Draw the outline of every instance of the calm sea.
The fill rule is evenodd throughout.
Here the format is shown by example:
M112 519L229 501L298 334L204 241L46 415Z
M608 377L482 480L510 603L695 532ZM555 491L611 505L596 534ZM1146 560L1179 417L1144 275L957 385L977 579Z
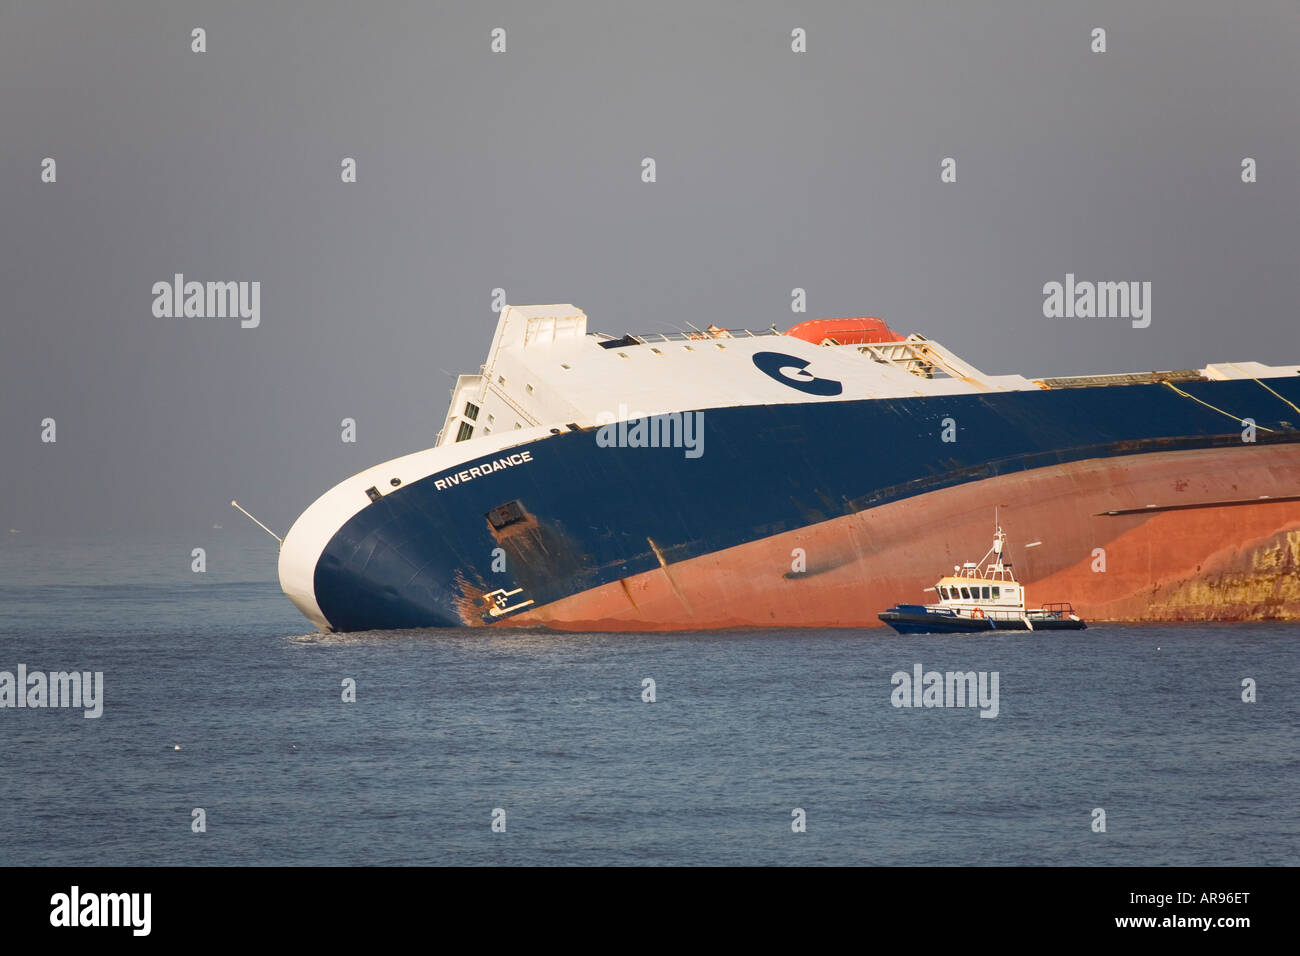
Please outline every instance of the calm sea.
M277 588L274 552L255 531L213 530L188 540L39 540L12 534L0 540L0 671L103 671L103 714L94 720L73 709L0 709L0 864L98 864L1295 864L1300 861L1299 627L1292 625L1099 626L1077 634L899 637L885 630L636 635L491 630L316 635ZM983 719L978 708L895 708L891 674L924 670L998 673L998 716ZM194 546L206 547L207 572L190 571ZM1246 677L1257 682L1257 702L1241 700ZM204 810L207 832L192 832L195 808ZM804 810L807 832L793 833L794 809ZM1095 807L1105 811L1105 832L1093 832ZM348 678L355 681L355 703L341 700ZM641 699L646 678L654 680L655 702ZM492 830L496 809L504 810L505 832Z

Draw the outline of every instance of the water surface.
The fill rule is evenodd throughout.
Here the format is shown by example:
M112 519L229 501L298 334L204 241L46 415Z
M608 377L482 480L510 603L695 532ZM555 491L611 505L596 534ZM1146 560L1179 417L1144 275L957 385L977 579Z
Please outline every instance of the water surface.
M1300 763L1296 743L1300 704L1291 682L1300 660L1300 627L1291 624L1098 626L1081 633L900 637L884 629L631 635L473 629L328 635L314 634L275 583L275 552L255 537L215 529L195 539L0 540L0 669L103 671L104 716L86 720L79 710L0 709L0 864L1123 864L1295 864L1300 858ZM981 719L978 709L894 708L891 674L925 668L999 673L999 716ZM190 547L207 548L207 572L192 573ZM1242 679L1258 682L1257 703L1242 703ZM793 808L806 811L807 832L791 832ZM190 830L196 807L206 810L207 832ZM1092 832L1093 808L1106 812L1106 833ZM356 680L356 703L341 701L346 678ZM493 809L505 810L506 832L492 832ZM642 702L644 678L655 680L656 702Z

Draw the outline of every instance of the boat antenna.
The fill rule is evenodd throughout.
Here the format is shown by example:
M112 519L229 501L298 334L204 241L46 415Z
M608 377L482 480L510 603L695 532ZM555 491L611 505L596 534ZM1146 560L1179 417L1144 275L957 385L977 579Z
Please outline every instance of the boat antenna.
M273 537L282 545L284 540L272 531L264 524L253 516L236 501L232 500L231 505L242 513Z

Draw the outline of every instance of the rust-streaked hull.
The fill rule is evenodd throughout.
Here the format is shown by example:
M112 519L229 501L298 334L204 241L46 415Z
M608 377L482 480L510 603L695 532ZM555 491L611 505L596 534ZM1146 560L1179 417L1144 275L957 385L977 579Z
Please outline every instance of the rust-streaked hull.
M601 427L558 429L511 444L509 438L434 449L368 469L327 492L295 524L281 549L281 584L312 621L336 631L477 625L642 630L758 627L877 627L877 613L900 602L916 602L946 568L984 550L993 533L995 508L1013 544L1043 544L1014 552L1032 604L1071 600L1086 619L1300 619L1295 568L1300 509L1300 377L1246 378L973 392L946 395L725 406L695 412L692 447L611 440ZM820 379L797 383L824 390Z
M738 627L877 627L877 612L901 601L925 603L925 589L940 573L988 544L996 505L1000 522L1014 541L1043 543L1011 554L1031 604L1069 600L1087 620L1221 620L1300 619L1300 501L1288 500L1300 487L1300 445L1283 444L1253 448L1216 448L1156 453L1074 462L949 487L637 574L511 616L507 623L571 630L660 630ZM1137 508L1145 513L1109 515ZM801 548L805 570L797 570Z

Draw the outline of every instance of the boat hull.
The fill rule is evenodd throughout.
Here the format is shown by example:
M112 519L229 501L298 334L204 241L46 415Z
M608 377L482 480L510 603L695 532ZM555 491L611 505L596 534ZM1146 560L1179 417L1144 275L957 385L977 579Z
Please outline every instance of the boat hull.
M1300 397L1300 381L1271 378L1271 393L1249 379L1184 386L1210 405L1252 415L1266 430L1250 443L1222 415L1157 385L725 408L705 411L704 454L694 459L673 448L604 447L593 429L570 431L406 478L390 491L378 466L328 494L360 499L334 527L313 505L286 538L280 565L285 590L313 622L337 630L479 625L544 626L557 629L636 631L714 628L879 626L878 613L901 599L920 602L939 561L957 562L987 541L993 509L1014 541L1043 544L1014 554L1015 572L1035 603L1068 600L1089 620L1189 620L1300 619L1300 433L1284 420ZM957 422L955 443L941 440L947 421Z
M900 605L878 614L880 620L901 634L953 633L978 633L997 629L993 621L986 618L972 618L949 613L935 613L920 605ZM1006 630L1024 630L1024 625L1019 622L1006 621Z
M1005 618L970 617L935 610L930 606L898 605L878 615L879 620L901 634L968 633L978 633L992 631L1035 631L1084 630L1087 624L1079 618L1059 615L1043 616L1030 616L1029 622L1019 618Z

